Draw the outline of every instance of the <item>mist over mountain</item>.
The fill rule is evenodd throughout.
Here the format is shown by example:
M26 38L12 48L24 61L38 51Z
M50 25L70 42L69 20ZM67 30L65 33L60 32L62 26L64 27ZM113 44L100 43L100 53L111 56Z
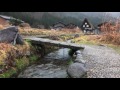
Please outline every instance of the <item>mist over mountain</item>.
M110 12L108 13L112 14L113 17L120 17L120 12Z
M86 18L95 26L97 26L100 22L101 24L103 17L104 19L104 14L105 16L106 12L0 12L0 14L14 17L20 19L24 20L25 22L30 23L31 26L36 27L36 26L42 24L43 26L44 24L46 28L49 28L49 26L57 22L62 22L66 24L71 23L73 23L79 26L81 25L82 21ZM109 12L111 18L114 18L120 15L120 13L115 12L117 13L115 13Z

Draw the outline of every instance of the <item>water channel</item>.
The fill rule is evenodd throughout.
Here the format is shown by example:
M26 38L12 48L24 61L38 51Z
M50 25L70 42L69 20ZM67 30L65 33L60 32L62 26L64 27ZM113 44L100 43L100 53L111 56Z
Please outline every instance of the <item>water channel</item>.
M44 56L38 63L28 67L22 72L18 75L18 78L67 78L68 76L66 71L68 66L69 65L72 58L69 54L70 53L68 53L70 49L66 48L60 48L59 50L52 52ZM69 40L68 42L70 42Z

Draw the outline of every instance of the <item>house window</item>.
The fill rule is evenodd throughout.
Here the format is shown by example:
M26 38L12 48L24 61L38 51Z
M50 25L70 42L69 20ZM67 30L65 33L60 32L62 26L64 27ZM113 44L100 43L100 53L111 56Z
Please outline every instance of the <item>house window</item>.
M84 24L87 25L87 23Z
M86 33L86 30L84 30L84 33Z
M85 27L85 25L82 26Z
M85 26L88 27L89 27L89 25Z

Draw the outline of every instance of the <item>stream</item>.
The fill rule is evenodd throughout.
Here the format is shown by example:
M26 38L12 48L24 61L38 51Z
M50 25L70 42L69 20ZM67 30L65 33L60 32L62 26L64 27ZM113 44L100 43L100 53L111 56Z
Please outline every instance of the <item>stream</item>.
M66 48L62 48L58 50L50 53L44 56L38 63L28 67L22 72L18 75L18 78L67 78L68 76L66 71L69 64L71 58L72 58L68 53L70 49ZM70 42L69 40L68 42Z

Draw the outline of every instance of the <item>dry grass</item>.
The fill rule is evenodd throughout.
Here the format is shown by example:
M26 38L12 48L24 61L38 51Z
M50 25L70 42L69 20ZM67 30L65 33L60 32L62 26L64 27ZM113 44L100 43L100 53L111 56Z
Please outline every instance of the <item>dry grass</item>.
M72 40L72 42L80 44L99 44L98 39L99 37L100 39L99 35L83 35L79 37Z
M8 27L10 27L10 25L1 25L0 23L0 30L2 30Z
M65 34L70 34L77 33L81 33L81 30L73 29L65 29L60 31L52 30L42 29L30 28L26 29L28 28L20 28L19 26L19 30L22 35L41 35L54 36Z
M3 25L0 25L0 30L4 29Z
M28 51L30 51L30 45L29 47L28 43L25 42L25 45L18 45L14 46L10 44L2 43L0 43L0 66L1 68L0 69L4 70L3 71L9 68L10 67L14 66L16 64L14 63L16 58L20 57L25 56Z
M120 45L120 33L105 33L107 34L99 35L84 35L80 37L73 40L73 42L83 44L109 44L116 45Z
M111 33L108 33L100 36L102 37L98 40L100 40L100 42L108 43L109 44L120 45L120 33L113 33L115 34Z

